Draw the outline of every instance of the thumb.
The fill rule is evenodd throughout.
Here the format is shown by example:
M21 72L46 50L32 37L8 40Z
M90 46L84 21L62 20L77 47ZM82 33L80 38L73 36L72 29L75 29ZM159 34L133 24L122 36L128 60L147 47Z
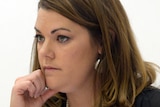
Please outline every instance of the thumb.
M41 96L42 99L44 103L50 98L57 93L59 93L57 91L49 89L45 90L45 91Z

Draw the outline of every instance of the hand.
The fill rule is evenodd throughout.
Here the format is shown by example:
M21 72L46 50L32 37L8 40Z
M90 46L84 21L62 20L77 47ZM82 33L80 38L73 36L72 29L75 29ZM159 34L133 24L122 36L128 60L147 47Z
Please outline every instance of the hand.
M23 77L21 77L16 80L12 90L11 98L10 107L42 107L42 105L46 102L48 98L52 97L56 92L54 90L46 89L45 86L45 78L42 72L40 71L42 70L37 70L28 75Z

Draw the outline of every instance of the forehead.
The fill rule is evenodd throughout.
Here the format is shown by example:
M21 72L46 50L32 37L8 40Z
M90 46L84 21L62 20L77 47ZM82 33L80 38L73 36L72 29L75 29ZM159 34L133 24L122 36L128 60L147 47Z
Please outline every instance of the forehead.
M35 28L37 28L39 30L48 30L50 31L54 29L60 28L69 29L72 33L76 33L80 31L88 32L88 30L83 26L82 26L75 22L71 20L56 12L51 10L47 10L42 8L40 8L38 12L37 20L36 21Z
M38 11L37 20L36 21L36 25L39 24L40 24L46 25L47 23L47 25L55 23L54 24L54 25L58 23L58 24L62 24L71 23L71 19L70 21L69 19L54 11L50 10L48 10L40 8Z

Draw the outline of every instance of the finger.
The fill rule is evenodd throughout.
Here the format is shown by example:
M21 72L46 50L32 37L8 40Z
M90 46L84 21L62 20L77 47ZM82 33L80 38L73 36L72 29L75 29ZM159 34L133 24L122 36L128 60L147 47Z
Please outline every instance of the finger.
M37 82L34 82L35 89L36 89L34 94L34 98L35 98L39 97L45 88L45 85L42 85L36 81Z
M15 92L19 95L25 95L27 92L29 96L32 97L34 96L36 89L34 85L31 81L24 81L19 83L18 83L14 85L13 90Z
M36 88L36 91L34 97L36 98L40 96L42 91L44 91L45 87L45 81L41 72L36 72L34 75L34 80L31 80Z
M34 87L34 89L34 93L32 89L33 89L33 88L28 88L28 90L31 92L29 94L33 95L31 96L36 98L40 96L43 91L45 87L45 79L43 73L42 74L41 70L37 69L39 70L36 70L30 74L29 75L18 78L16 80L15 84L24 84L24 80L25 81L31 82L27 84L30 85L28 84L32 84L32 87Z

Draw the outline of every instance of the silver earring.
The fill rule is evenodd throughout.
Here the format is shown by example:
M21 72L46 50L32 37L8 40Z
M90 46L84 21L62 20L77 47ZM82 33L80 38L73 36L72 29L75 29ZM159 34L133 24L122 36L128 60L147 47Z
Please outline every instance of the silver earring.
M95 64L95 68L96 70L100 62L100 59L98 59Z

